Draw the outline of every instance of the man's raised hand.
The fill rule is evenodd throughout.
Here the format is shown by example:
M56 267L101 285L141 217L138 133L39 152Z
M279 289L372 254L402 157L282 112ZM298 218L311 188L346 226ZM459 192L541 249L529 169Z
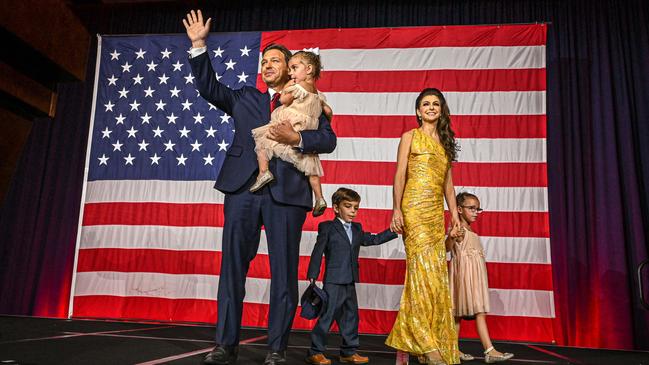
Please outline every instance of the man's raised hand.
M208 18L204 24L202 13L199 9L196 13L193 9L191 12L186 15L186 19L183 19L182 21L185 27L189 38L192 43L192 47L195 48L203 47L206 45L205 41L208 35L211 21L211 18Z

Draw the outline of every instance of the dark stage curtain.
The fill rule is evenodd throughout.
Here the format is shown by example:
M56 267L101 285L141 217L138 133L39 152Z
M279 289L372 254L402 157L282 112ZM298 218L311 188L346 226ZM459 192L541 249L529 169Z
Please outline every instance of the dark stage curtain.
M422 2L385 0L373 1L257 2L194 1L180 4L166 2L135 5L79 5L77 11L88 22L90 33L120 34L139 33L184 33L180 20L186 9L200 7L212 18L213 31L240 31L340 27L369 27L549 22L547 54L548 88L547 94L549 203L555 295L557 314L555 337L559 344L596 347L649 349L649 314L639 304L635 268L648 254L649 219L646 209L649 197L649 2L641 0L618 1L448 0ZM37 121L0 217L0 231L3 241L0 272L0 313L63 315L69 292L70 269L72 265L90 106L87 96L93 85L89 82L84 85L63 86L59 104L59 114L54 121Z
M0 249L0 313L54 317L67 317L68 302L71 283L86 150L91 100L86 97L88 85L79 82L57 85L58 100L56 118L43 118L34 120L32 128L0 214L0 235L2 242Z

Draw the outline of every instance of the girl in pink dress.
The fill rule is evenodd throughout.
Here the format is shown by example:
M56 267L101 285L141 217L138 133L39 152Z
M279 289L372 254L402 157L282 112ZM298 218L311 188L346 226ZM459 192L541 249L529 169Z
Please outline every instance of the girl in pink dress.
M314 193L316 202L312 213L314 217L324 214L327 204L323 197L320 181L323 171L318 155L314 154L304 154L292 146L282 144L267 138L270 127L284 120L289 120L296 131L313 130L318 128L318 119L323 112L327 118L331 121L332 112L323 95L318 92L315 84L320 75L321 67L319 55L309 51L297 51L288 62L289 73L291 79L282 91L279 99L282 105L273 111L271 115L271 120L268 124L252 130L259 167L259 174L256 181L249 190L253 193L275 179L268 167L270 158L276 157L291 163L299 170L309 177L309 182Z
M449 282L457 331L459 333L461 320L475 318L477 331L484 348L485 363L493 363L505 361L515 356L510 353L502 353L494 349L489 336L486 320L486 314L489 310L489 299L487 271L483 248L479 237L471 228L471 224L475 222L482 211L478 197L468 192L461 192L456 198L458 211L461 223L459 227L455 226L450 232L446 241L446 249L451 252L451 259L449 273L450 278ZM472 355L460 353L460 359L466 361L474 360Z

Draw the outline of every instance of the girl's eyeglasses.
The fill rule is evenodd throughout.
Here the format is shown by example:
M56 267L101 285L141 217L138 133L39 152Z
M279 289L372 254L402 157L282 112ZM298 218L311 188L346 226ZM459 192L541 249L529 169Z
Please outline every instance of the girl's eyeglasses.
M463 208L470 210L472 212L482 213L483 211L484 210L476 206L460 206Z

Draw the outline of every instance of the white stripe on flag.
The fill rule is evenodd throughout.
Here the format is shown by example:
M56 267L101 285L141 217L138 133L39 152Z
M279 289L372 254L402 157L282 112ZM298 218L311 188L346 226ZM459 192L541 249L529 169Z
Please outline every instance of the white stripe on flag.
M222 227L187 227L107 225L105 226L88 226L83 229L80 245L80 249L110 248L133 249L150 249L198 251L220 251L222 246ZM487 262L549 264L551 260L550 253L550 242L548 238L521 237L488 237L481 237ZM405 259L405 251L401 235L399 238L378 246L363 247L360 251L360 258L381 259L387 260L394 259ZM317 232L311 231L303 231L300 246L300 256L310 256L316 241ZM262 230L258 254L268 254L267 237Z
M548 211L547 202L547 189L544 187L471 187L455 186L456 192L467 191L479 196L484 208L490 211L508 211L543 212ZM361 197L361 209L385 209L389 210L393 209L393 190L392 186L379 185L368 185L346 184L349 187L358 192ZM323 196L330 197L340 187L339 185L323 184Z
M87 182L86 203L113 202L147 202L170 203L189 203L222 204L224 200L224 195L214 188L214 181L184 181L162 180L99 180Z
M489 289L491 307L489 314L497 315L535 317L554 318L555 314L553 298L553 291L535 290L509 289Z
M445 47L411 48L352 49L320 49L320 55L327 71L387 71L420 70L480 69L532 69L545 67L545 46L487 46L483 47Z
M86 203L109 202L146 202L189 203L200 203L223 204L224 200L224 195L213 188L213 181L195 181L183 182L156 180L136 181L104 180L88 183ZM543 187L470 187L456 186L456 192L468 191L479 196L486 210L497 212L506 211L544 212L548 211L548 205L547 189ZM386 185L368 185L344 184L358 192L361 197L362 208L371 209L392 209L392 186ZM323 193L325 197L329 197L341 186L330 184L323 184Z
M76 296L99 295L130 297L152 297L172 299L194 299L217 300L218 276L204 275L184 275L136 272L79 272L77 276ZM510 289L490 289L490 299L493 307L490 314L497 315L544 317L554 317L553 296L551 291ZM398 311L403 285L370 284L358 283L356 288L360 309L368 309L392 311ZM265 304L269 303L270 279L247 278L245 287L246 295L243 302ZM298 281L299 291L301 294L308 285L308 281Z
M546 106L545 91L506 91L502 92L491 91L487 92L448 92L444 93L452 115L542 115L546 113ZM414 115L414 105L419 92L358 93L346 92L328 92L324 94L336 115L404 115L409 116Z
M502 138L496 139L482 138L480 139L457 139L460 149L458 156L458 162L487 162L491 163L502 162L546 162L546 140L542 138L522 138L510 139ZM331 154L319 154L321 160L364 161L391 162L396 161L396 156L399 140L398 138L338 138L336 148Z

